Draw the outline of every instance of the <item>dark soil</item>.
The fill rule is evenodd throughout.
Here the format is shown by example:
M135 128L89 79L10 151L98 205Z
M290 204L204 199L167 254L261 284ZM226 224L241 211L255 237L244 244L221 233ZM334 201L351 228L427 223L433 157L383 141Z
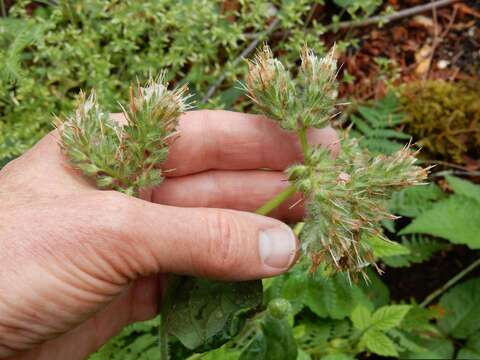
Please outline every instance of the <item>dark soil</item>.
M386 268L385 273L382 277L383 281L387 284L390 290L392 300L398 301L413 298L418 302L423 301L428 295L442 286L446 282L468 266L480 257L480 251L473 251L464 246L454 246L451 250L437 253L430 261L419 264L406 268ZM468 274L463 280L480 276L480 267Z

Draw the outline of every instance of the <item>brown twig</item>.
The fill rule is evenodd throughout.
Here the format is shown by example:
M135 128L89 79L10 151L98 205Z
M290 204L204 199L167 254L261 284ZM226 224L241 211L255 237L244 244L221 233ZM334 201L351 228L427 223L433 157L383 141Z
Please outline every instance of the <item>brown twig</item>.
M374 16L370 18L359 20L346 21L335 24L331 24L326 27L326 31L339 30L354 27L361 27L376 24L380 22L388 22L396 20L414 15L435 9L452 4L460 0L438 0L427 4L415 6L407 9L401 10L392 14L388 15L382 15Z
M430 304L434 300L441 295L451 287L454 285L468 274L480 266L480 259L478 259L475 261L466 268L459 273L448 281L441 287L426 297L424 301L419 304L420 307L424 308Z

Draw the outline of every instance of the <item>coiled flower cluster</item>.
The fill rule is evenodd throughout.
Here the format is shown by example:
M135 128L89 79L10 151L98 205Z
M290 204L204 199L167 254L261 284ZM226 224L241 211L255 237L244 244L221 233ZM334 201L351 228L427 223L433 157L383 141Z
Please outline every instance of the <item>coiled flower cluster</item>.
M416 165L415 153L407 146L391 156L384 155L372 157L367 150L360 147L357 140L349 137L347 132L343 133L340 142L342 152L336 159L328 149L308 145L305 134L309 128L322 128L330 125L330 121L336 113L336 77L337 67L333 48L325 57L319 58L309 49L305 47L301 54L302 63L297 76L293 77L278 60L274 58L270 49L266 45L250 63L250 70L245 86L249 96L264 114L277 121L283 129L297 133L304 152L304 163L291 166L287 172L290 181L297 191L302 193L306 205L307 213L301 235L302 247L312 260L312 270L323 264L330 271L344 271L355 276L361 273L366 277L364 269L368 264L374 264L374 257L367 238L374 237L389 241L382 233L381 221L396 218L388 212L386 202L394 191L413 185L420 184L427 178L427 170Z
M98 188L115 190L137 197L140 188L152 187L160 184L163 178L162 172L156 167L166 160L171 139L175 136L179 116L189 108L187 88L183 87L169 91L163 73L155 79L151 78L145 86L131 86L129 106L124 111L125 123L121 124L110 118L109 114L101 109L94 91L88 97L81 92L80 103L75 113L63 120L56 120L61 136L61 144L73 165L79 169L87 176L94 179Z

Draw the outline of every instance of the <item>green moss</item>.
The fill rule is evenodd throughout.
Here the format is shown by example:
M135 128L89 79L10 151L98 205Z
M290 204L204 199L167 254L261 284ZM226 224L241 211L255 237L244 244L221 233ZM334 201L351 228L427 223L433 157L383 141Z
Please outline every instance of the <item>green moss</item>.
M431 159L455 162L460 164L465 163L467 157L478 158L480 154L480 81L452 83L440 80L419 82L406 85L401 92L401 100L406 116L406 132L412 135L419 145L423 147L422 153Z

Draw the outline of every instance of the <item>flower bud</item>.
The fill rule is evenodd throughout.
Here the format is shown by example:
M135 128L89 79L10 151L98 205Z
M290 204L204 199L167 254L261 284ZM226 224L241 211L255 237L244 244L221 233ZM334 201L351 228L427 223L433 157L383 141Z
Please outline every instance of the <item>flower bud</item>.
M97 166L91 163L80 163L82 164L78 164L78 168L83 171L86 175L92 177L97 175L100 170Z
M277 298L270 301L268 305L269 314L278 319L281 319L285 317L292 312L292 307L290 303L290 302L285 299L281 298Z

